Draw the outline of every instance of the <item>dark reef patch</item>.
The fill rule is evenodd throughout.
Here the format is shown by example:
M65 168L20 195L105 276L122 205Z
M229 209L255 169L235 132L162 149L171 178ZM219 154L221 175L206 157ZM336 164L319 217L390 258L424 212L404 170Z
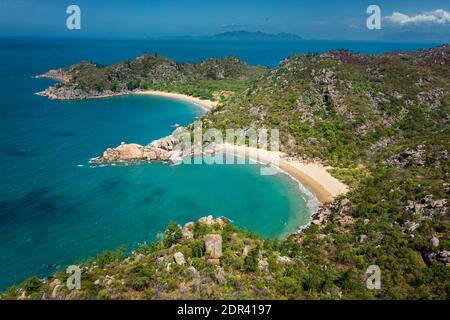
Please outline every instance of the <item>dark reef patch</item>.
M35 151L31 149L12 149L10 150L5 150L4 153L5 156L12 157L22 158L33 157L39 154Z
M164 188L156 187L157 188L149 189L148 188L148 192L140 201L141 204L147 204L157 200L167 193L167 192Z

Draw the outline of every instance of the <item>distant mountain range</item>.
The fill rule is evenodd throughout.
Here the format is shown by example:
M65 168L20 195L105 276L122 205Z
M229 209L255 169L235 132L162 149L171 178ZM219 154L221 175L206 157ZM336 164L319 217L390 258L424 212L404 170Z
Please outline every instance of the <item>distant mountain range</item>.
M178 36L158 37L152 39L167 40L198 40L221 41L244 41L248 42L251 41L258 42L293 41L300 41L305 40L301 37L293 34L285 33L280 33L276 34L266 33L259 31L255 32L241 31L231 31L209 36L196 37L188 36Z
M384 35L378 39L382 41L403 42L415 42L436 43L446 43L450 42L450 35L444 35L436 33L424 32L408 31L404 31L406 32L402 32Z
M305 40L297 35L286 33L282 33L274 34L266 33L258 31L257 32L239 31L232 31L218 34L208 37L208 38L212 40L231 41L300 41Z
M285 33L279 33L275 34L262 32L260 31L252 32L241 30L239 31L231 31L208 36L175 36L153 37L149 37L150 39L163 40L188 41L218 41L251 42L299 42L307 40L295 34ZM395 42L411 42L434 43L439 43L441 44L450 42L450 35L446 35L428 32L407 31L383 35L376 40L380 41Z

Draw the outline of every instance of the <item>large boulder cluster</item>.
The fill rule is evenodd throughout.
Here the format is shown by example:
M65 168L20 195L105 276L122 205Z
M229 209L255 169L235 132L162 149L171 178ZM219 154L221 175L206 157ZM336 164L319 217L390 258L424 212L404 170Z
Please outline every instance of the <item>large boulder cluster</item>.
M425 165L426 155L426 151L424 145L419 145L414 149L407 149L393 156L389 159L384 161L384 165L385 164L389 166L393 166L403 168L411 166L418 166L420 167Z
M171 135L169 136L155 141L149 145L145 146L133 143L129 144L122 142L122 144L115 148L109 148L99 157L91 159L91 163L95 164L102 163L124 162L141 161L159 161L164 162L173 161L179 157L179 152L175 150L179 139Z
M169 161L171 157L172 153L168 150L167 150L153 146L144 146L137 144L126 144L124 143L119 146L115 148L109 148L104 152L102 156L92 159L90 163L106 163L119 162L142 161Z

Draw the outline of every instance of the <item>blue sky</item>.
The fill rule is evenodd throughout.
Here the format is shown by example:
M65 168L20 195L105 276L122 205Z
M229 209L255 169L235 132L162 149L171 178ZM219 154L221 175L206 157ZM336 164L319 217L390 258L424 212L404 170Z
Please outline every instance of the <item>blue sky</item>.
M434 32L450 35L450 22L445 15L450 12L450 0L341 0L337 1L325 0L312 0L308 1L294 0L152 0L70 0L0 0L0 36L43 36L118 37L131 38L136 37L182 35L206 35L235 30L261 31L274 33L283 32L293 33L308 38L336 39L366 39L377 38L382 33L390 33L411 30ZM370 4L380 5L383 16L388 17L383 23L381 31L370 31L365 27L367 15L366 10ZM69 31L66 27L66 8L73 3L81 8L82 18L81 31ZM443 13L435 13L437 9L444 9ZM395 12L399 12L396 16L391 16Z

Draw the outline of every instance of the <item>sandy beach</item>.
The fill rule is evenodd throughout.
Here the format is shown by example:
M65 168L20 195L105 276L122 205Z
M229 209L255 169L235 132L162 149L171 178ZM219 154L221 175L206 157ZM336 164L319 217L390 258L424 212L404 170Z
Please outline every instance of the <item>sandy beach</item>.
M346 193L350 190L346 185L331 175L324 166L318 163L306 163L286 157L285 153L264 150L242 146L234 146L234 151L237 155L246 157L252 160L269 163L287 173L303 185L314 194L321 203L328 203L333 201L338 196ZM210 100L204 100L194 97L182 94L150 90L134 92L132 94L150 95L159 96L177 99L196 104L209 111L215 108L218 103ZM233 153L233 146L224 143L219 149L224 152Z
M223 152L233 153L233 148L235 154L246 157L253 160L272 164L290 175L297 180L315 195L320 202L325 203L332 202L336 197L349 191L348 186L332 176L323 165L316 163L304 163L298 160L287 158L284 153L264 150L242 146L234 146L225 144L220 147Z
M218 102L213 101L209 100L205 100L198 98L182 94L176 93L167 92L151 90L147 90L143 91L139 91L133 92L133 94L150 95L159 96L177 99L192 103L198 105L208 111L212 110L213 109L217 106Z

